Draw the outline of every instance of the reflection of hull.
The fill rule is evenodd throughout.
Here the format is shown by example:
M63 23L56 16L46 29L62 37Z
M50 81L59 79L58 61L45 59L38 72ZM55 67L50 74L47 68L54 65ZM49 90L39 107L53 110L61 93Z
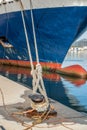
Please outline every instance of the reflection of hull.
M84 87L79 87L81 88L74 87L76 86L70 87L73 85L69 84L69 86L67 82L65 86L65 78L68 81L72 82L72 83L77 85L78 83L76 82L80 82L79 86L80 85L81 85L85 83L85 80L81 79L77 79L75 80L69 77L65 77L64 75L64 82L61 81L61 77L58 75L54 73L55 74L51 73L43 72L43 77L46 88L47 93L48 97L49 97L58 101L68 106L76 109L77 111L78 107L77 110L75 106L74 107L72 103L76 103L76 107L78 104L79 106L78 101L75 97L77 97L77 95L75 95L78 90L78 92L79 94L79 90L82 88L86 93L87 91L85 91ZM9 67L5 66L0 66L0 73L12 80L13 80L22 84L26 86L27 86L31 87L32 85L32 78L30 74L30 71L27 67L27 69L19 67L13 67L7 66ZM68 93L72 93L73 92L72 96L73 95L74 95L76 96L71 99L72 98L70 98ZM84 96L87 95L87 94L84 94ZM73 101L71 100L74 99ZM68 92L67 90L68 88ZM80 93L81 95L81 92ZM71 94L70 95L71 97ZM84 108L83 109L84 111Z
M87 86L86 82L82 79L84 81L81 81L86 83L83 85L83 83L82 83L82 87L73 87L75 86L70 84L72 83L67 83L67 81L64 81L64 86L67 91L66 92L67 96L72 107L74 109L81 112L86 112L87 114L87 101L86 103L87 99ZM78 78L77 82L79 80ZM68 80L67 78L66 80Z
M61 75L64 79L65 80L66 80L70 82L76 86L80 86L86 83L86 79L79 78L67 76Z
M68 50L72 43L79 35L86 26L87 22L87 2L82 0L77 1L63 0L47 0L46 3L42 0L34 1L33 2L33 10L35 25L36 35L38 47L40 62L49 63L55 63L59 64L59 68L62 63L65 57ZM26 65L28 60L29 60L26 43L24 31L22 18L21 13L21 9L19 1L12 1L14 2L9 2L5 4L1 4L0 9L0 37L5 37L12 46L12 48L5 48L4 46L0 45L0 59L4 59L4 63L5 61L8 65L10 61L11 60L16 61L15 63L20 65L24 64L20 61L26 61ZM33 39L32 29L30 13L29 5L29 0L22 0L22 1L24 8L24 16L27 30L28 34L28 37L30 45L33 58L33 61L36 61L36 56L35 58ZM78 6L81 5L83 6Z
M31 74L29 69L28 68L24 69L26 68L16 67L4 66L0 66L0 73L4 73L2 72L7 73L9 74L7 75L12 74L20 75L18 74L22 75L26 75L26 77L31 77ZM54 81L59 81L60 80L60 76L58 74L54 73L46 73L44 70L43 74L43 78L46 79L48 79Z
M70 104L67 97L65 90L63 86L63 84L61 80L59 75L54 73L55 74L51 73L43 72L43 77L44 83L46 87L46 91L48 96L49 97L56 100L61 102L62 103L67 105L70 106ZM32 78L30 74L30 71L27 67L27 69L19 67L13 67L7 66L9 67L5 66L0 66L0 73L12 80L14 80L16 82L23 84L23 85L31 88L32 86Z
M26 75L27 77L31 77L30 69L26 68L27 69L19 67L4 66L0 66L0 73L4 73L2 72L10 74L14 74L18 75L18 74L22 75ZM78 78L74 77L76 78L72 77L63 75L61 75L64 79L72 83L73 84L75 84L75 86L80 86L86 83L86 79ZM60 81L61 79L60 75L59 75L56 73L54 73L43 71L43 78L46 79L54 81Z

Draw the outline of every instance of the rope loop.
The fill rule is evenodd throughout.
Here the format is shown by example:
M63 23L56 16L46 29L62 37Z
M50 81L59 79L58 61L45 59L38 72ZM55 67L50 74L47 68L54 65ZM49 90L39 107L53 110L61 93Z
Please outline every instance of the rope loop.
M41 64L38 63L36 66L36 72L40 75L42 75L42 68Z

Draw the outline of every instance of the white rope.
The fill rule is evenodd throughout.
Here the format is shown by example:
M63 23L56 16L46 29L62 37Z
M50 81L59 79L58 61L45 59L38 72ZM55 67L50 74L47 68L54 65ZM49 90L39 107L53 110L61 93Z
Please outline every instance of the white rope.
M33 63L31 52L29 44L28 36L25 22L23 11L24 10L23 7L21 0L20 0L21 8L21 12L23 23L24 31L27 45L29 58L30 58L31 72L31 74L33 78L34 79L36 80L36 76ZM35 85L35 82L33 79L32 83L33 89Z
M35 79L36 81L35 80L36 84L33 89L34 94L37 90L38 89L39 89L41 94L43 94L43 96L44 96L47 103L48 103L48 100L45 88L44 83L42 77L42 67L39 62L39 59L37 45L36 36L34 24L34 21L32 7L33 9L32 5L32 1L30 0L30 8L31 14L32 24L33 34L34 38L34 42L36 54L37 65L36 66L36 75L37 79Z
M31 68L31 72L33 79L32 83L33 87L33 93L36 93L39 88L40 93L44 96L47 103L47 108L49 104L49 103L46 92L44 85L43 79L42 76L42 67L39 62L39 58L38 53L37 44L35 31L34 22L32 8L32 4L31 0L30 1L30 9L31 13L32 25L34 40L35 49L36 57L37 64L36 65L36 69L34 69L34 65L33 64L31 52L29 44L28 36L25 22L23 11L24 10L23 7L22 2L20 1L22 9L21 12L22 17L23 21L24 30L26 39L27 47L28 47L28 51L30 59Z
M28 51L28 52L30 59L31 68L34 72L34 68L32 58L31 52L29 44L28 36L25 22L23 11L23 6L21 0L20 1L20 3L22 8L21 12L23 23L24 31L27 45Z
M34 94L37 90L38 88L40 92L43 96L44 96L47 103L48 103L48 100L45 88L42 76L42 68L40 64L37 64L36 67L36 72L37 80L35 81L36 83L36 87L35 85L33 92L34 90Z
M34 24L34 21L32 8L32 4L31 0L30 1L30 10L32 23L33 34L34 38L34 42L36 54L36 59L38 64L39 63L39 59L37 46L36 36Z

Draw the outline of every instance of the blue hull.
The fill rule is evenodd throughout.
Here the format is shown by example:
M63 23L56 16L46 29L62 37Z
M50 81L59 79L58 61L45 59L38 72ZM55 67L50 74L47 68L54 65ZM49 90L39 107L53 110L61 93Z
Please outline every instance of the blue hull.
M86 27L87 23L87 7L60 7L58 8L51 8L39 9L35 9L33 10L35 25L36 34L38 50L39 54L40 62L51 62L63 64L62 63L71 45L74 41L82 32ZM1 14L0 17L0 37L6 37L9 42L9 43L13 45L13 48L4 48L1 44L0 47L0 59L17 60L23 60L28 61L29 59L27 51L27 46L26 42L25 37L21 12L19 11L20 12L16 12L5 14ZM31 21L30 12L31 11L27 10L25 11L24 12L25 19L28 35L28 37L30 45L33 58L33 61L36 61L34 45L33 41L33 37Z

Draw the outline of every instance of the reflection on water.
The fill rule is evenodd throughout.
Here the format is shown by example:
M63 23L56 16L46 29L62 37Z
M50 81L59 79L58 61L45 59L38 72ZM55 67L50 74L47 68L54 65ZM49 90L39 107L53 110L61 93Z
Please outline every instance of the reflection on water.
M63 76L61 76L57 74L53 73L43 72L43 77L47 93L47 95L53 99L54 99L66 105L79 111L86 112L87 112L87 81L83 79L79 79ZM8 78L26 86L32 89L32 78L30 74L30 70L29 69L13 67L5 66L0 66L0 74L3 75ZM82 51L72 52L72 51L68 53L62 66L63 67L70 65L76 64L80 64L82 66L87 70L87 60L86 62L87 56L87 51L85 50L86 51Z
M80 78L78 78L74 77L76 78L72 77L63 75L60 76L63 77L64 81L67 81L73 84L74 85L76 86L74 87L80 87L85 84L86 84L86 79Z
M81 79L75 79L71 80L70 77L65 77L61 79L63 80L62 81L64 86L67 90L67 95L69 99L69 101L74 109L79 110L77 111L87 112L87 80ZM78 64L80 65L87 70L87 50L82 50L84 51L80 51L74 52L72 51L68 53L63 63L62 67L74 64Z
M69 79L69 80L64 78L60 79L62 80L64 88L66 89L66 93L72 108L73 108L79 111L86 112L87 112L87 82L85 80L81 79L74 79L76 80L71 79L73 80Z
M43 77L47 93L47 95L53 99L54 99L66 105L79 111L87 112L87 87L86 87L87 85L86 80L82 79L73 79L69 77L65 77L63 76L61 77L60 75L53 73L43 72ZM26 86L27 87L32 88L32 78L30 74L30 70L29 69L13 67L5 66L0 66L0 74L6 76L4 77L8 77L8 78L17 82Z

